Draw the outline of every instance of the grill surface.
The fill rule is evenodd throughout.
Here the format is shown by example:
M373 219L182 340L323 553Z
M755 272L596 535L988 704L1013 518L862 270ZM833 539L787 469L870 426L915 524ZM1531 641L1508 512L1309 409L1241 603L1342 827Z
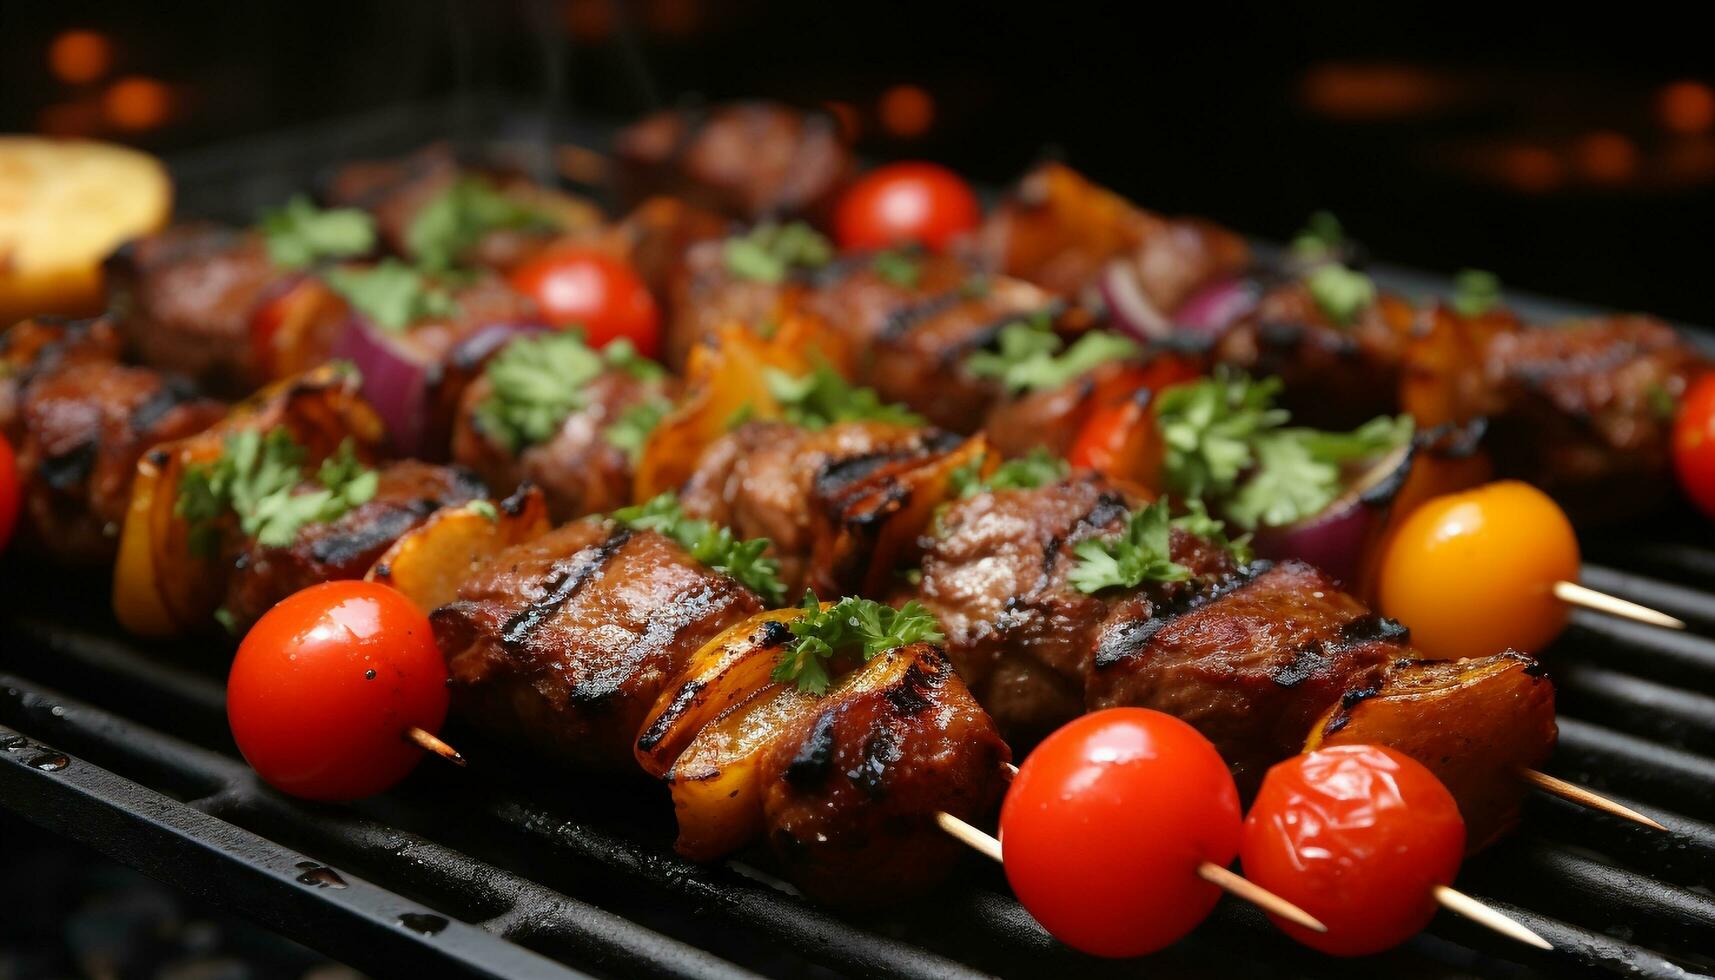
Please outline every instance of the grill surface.
M1656 525L1587 541L1586 583L1685 617L1693 631L1678 635L1582 613L1548 657L1561 698L1561 741L1549 771L1594 787L1663 821L1665 835L1547 797L1532 798L1522 832L1465 865L1460 886L1522 920L1557 946L1547 954L1512 944L1443 913L1429 931L1393 953L1361 961L1328 960L1293 946L1250 909L1228 901L1186 942L1141 964L1100 962L1057 947L1011 899L998 872L976 859L930 901L874 913L841 916L802 902L745 855L719 866L697 866L673 855L671 806L661 788L638 780L595 780L547 772L456 726L451 732L473 761L467 772L427 763L393 794L349 808L304 804L267 790L238 758L225 724L221 686L227 652L208 645L149 645L123 636L106 610L107 583L6 566L0 626L0 806L377 975L498 976L982 975L1193 976L1704 976L1715 972L1715 595L1715 544L1706 520L1670 513ZM353 156L402 152L453 129L527 151L541 124L506 107L465 100L275 136L177 161L182 212L238 220L312 182L326 165ZM1433 280L1384 268L1381 279L1407 290ZM1574 308L1543 301L1519 304L1540 315Z

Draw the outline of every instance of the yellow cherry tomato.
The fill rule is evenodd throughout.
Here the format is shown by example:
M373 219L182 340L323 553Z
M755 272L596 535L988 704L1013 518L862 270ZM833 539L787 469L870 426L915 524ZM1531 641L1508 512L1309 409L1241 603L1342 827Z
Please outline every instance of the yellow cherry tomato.
M1429 500L1401 523L1382 561L1379 586L1380 611L1411 628L1413 645L1427 657L1447 659L1490 655L1508 648L1535 654L1555 638L1565 626L1569 610L1551 591L1556 581L1577 581L1581 558L1573 529L1563 510L1542 491L1518 481L1503 481Z

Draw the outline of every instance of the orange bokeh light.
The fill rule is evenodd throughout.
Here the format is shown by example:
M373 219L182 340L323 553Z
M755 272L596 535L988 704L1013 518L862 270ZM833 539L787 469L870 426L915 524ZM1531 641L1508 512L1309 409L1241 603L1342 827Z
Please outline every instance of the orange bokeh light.
M1506 180L1516 188L1529 193L1542 193L1550 191L1559 186L1564 178L1564 168L1560 159L1547 149L1538 146L1525 145L1509 148L1501 159L1501 171Z
M1715 128L1715 88L1698 81L1682 80L1663 86L1658 92L1656 102L1657 114L1663 125L1671 131L1688 134L1696 134Z
M108 73L112 64L112 46L105 36L96 32L84 30L69 30L61 33L53 39L48 48L48 63L53 76L68 84L87 84L98 80Z
M139 76L129 76L115 81L104 93L102 99L102 111L109 123L118 129L138 131L158 127L166 121L171 109L171 93L165 84L157 80Z
M893 136L908 139L920 136L927 132L933 123L935 111L933 98L923 88L909 84L900 84L887 89L882 95L878 104L878 114L883 128Z
M1587 179L1601 183L1622 183L1631 179L1637 171L1640 153L1632 140L1616 132L1603 130L1590 133L1578 139L1573 151L1573 158L1579 172Z
M1303 77L1300 88L1302 100L1312 110L1328 117L1347 120L1378 120L1419 114L1439 107L1449 99L1453 89L1445 80L1420 68L1398 64L1334 63L1315 65Z

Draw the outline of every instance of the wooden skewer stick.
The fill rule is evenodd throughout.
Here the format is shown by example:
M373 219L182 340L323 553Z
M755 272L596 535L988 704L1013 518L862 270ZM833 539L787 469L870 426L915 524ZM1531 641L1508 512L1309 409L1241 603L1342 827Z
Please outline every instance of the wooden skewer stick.
M1668 832L1668 828L1657 821L1635 810L1608 799L1586 788L1533 769L1521 770L1521 776L1529 785L1560 798L1632 821L1659 831Z
M406 729L403 734L406 740L429 752L441 757L461 767L468 765L465 757L453 747L435 735L419 727L413 726Z
M1327 932L1326 926L1297 906L1224 867L1205 860L1196 868L1199 877L1237 897L1258 906L1267 912L1316 932ZM950 835L997 862L1003 861L1001 841L957 817L945 812L937 812L937 824Z
M1646 606L1604 593L1570 581L1558 581L1553 584L1552 592L1555 597L1567 603L1611 615L1665 628L1684 630L1687 626L1682 620Z
M1478 900L1456 889L1443 885L1437 885L1433 893L1438 903L1443 907L1505 936L1543 950L1553 950L1552 945L1547 940L1509 916Z

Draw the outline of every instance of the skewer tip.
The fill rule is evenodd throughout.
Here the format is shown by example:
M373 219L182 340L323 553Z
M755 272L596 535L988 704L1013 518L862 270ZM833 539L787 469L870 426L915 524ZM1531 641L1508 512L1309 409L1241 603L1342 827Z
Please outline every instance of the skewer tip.
M1559 581L1554 583L1552 590L1555 597L1567 603L1611 615L1669 629L1684 630L1687 624L1680 619L1646 606L1568 581Z
M1277 917L1318 933L1326 933L1328 927L1296 905L1241 876L1227 868L1206 860L1197 869L1198 876L1232 895L1250 903Z
M1671 832L1667 827L1655 820L1631 808L1600 795L1589 789L1533 769L1525 769L1520 775L1530 785L1545 792L1577 804L1616 816L1662 832Z
M420 727L413 726L406 729L403 734L406 740L425 750L461 767L466 767L467 761L461 753L437 736Z
M1003 862L1001 844L999 840L965 821L945 811L938 811L935 815L938 826L951 836L997 862Z
M1496 932L1520 942L1544 950L1553 950L1552 944L1535 932L1504 913L1456 889L1443 885L1437 885L1434 890L1434 896L1441 906Z

